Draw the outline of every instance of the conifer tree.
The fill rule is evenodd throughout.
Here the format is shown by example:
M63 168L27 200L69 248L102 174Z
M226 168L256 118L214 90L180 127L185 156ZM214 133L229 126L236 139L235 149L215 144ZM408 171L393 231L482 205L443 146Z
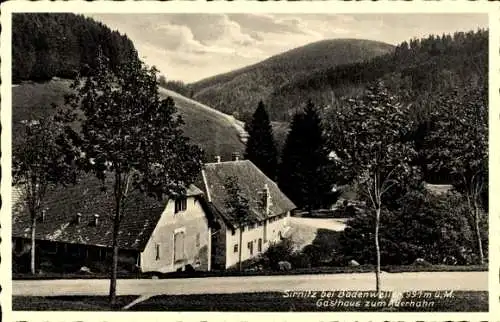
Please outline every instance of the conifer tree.
M245 158L251 161L272 180L276 180L277 162L277 150L269 117L263 102L260 101L250 123L246 126L249 136L246 146Z
M287 138L283 152L278 181L280 187L291 200L300 208L311 210L323 206L326 197L330 191L331 185L329 171L329 164L328 153L325 147L320 116L313 103L309 101L304 111L296 114L293 119L290 131Z

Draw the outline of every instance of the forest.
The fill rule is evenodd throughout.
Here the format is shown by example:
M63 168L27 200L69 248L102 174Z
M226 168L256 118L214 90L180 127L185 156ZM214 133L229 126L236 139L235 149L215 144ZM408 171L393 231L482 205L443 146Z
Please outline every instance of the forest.
M39 13L15 13L12 19L12 80L14 84L24 80L42 81L49 80L53 77L68 78L74 78L78 75L86 76L95 68L97 51L100 46L104 55L110 58L109 63L114 71L119 64L138 59L138 55L132 42L127 36L111 29L103 24L85 16L66 13L57 14Z
M288 83L275 90L267 102L271 119L277 121L289 121L297 108L310 99L318 106L339 105L342 97L347 97L359 95L367 85L375 80L382 79L392 91L406 98L407 101L416 104L423 100L428 101L432 98L432 94L452 87L463 88L467 87L472 83L487 82L488 58L488 30L481 29L476 31L462 32L457 32L452 35L432 35L423 39L412 39L399 44L393 52L380 56L365 62L343 65L318 71L300 78L293 82Z

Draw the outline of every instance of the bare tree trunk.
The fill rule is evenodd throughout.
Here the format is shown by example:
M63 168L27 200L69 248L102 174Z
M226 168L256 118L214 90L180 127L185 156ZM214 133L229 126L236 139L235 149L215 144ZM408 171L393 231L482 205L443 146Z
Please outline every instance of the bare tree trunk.
M380 296L380 273L381 265L380 254L379 235L380 215L381 211L380 207L376 207L376 213L375 234L375 241L377 265L376 268L376 290L378 295Z
M113 308L116 304L116 284L117 280L118 258L119 249L118 246L118 237L121 218L122 194L122 182L121 173L115 172L114 192L115 202L115 214L113 222L113 229L112 252L112 264L110 274L110 288L109 295L110 307Z
M36 236L36 215L33 214L31 220L31 261L30 266L31 274L35 275L36 271L36 253L35 249L36 243L35 244Z
M477 250L480 264L484 264L484 256L481 237L480 233L479 220L480 222L479 213L479 208L475 199L472 201L470 200L474 198L474 194L472 192L472 198L470 193L467 193L466 196L468 204L469 210L472 214L472 218L474 222L474 227L475 235L477 246Z
M482 242L480 231L479 222L480 224L480 219L479 208L475 200L474 202L474 218L475 230L477 242L479 257L480 264L484 264L484 256Z
M118 258L118 243L119 221L119 215L115 215L114 221L113 234L112 251L113 249L112 258L112 265L110 277L110 290L109 297L111 308L116 304L116 282L117 278Z
M241 273L242 269L242 247L243 249L242 240L242 234L243 228L240 224L239 231L240 229L239 240L239 257L238 264L239 270Z

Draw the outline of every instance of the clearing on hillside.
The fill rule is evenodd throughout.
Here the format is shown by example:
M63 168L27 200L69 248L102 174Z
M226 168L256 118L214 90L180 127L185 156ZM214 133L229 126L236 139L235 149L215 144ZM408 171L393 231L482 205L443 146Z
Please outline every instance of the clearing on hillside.
M243 152L244 146L240 139L240 134L236 125L240 125L235 121L231 122L229 116L201 105L176 93L160 89L160 94L164 97L170 95L175 101L178 111L185 121L184 130L186 135L196 144L202 147L205 151L208 161L212 161L215 155L220 155L223 160L228 160L234 152ZM13 145L19 144L22 133L22 120L35 119L52 114L56 111L50 106L54 103L61 106L64 102L64 95L70 92L71 80L54 79L45 83L24 82L12 88L13 141Z

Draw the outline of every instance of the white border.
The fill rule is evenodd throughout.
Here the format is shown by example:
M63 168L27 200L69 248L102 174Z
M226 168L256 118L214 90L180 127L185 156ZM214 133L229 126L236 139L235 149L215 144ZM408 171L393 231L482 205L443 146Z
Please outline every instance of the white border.
M12 1L1 4L1 73L2 77L1 100L2 139L1 144L2 179L1 183L2 207L0 215L1 221L1 260L0 271L2 291L1 302L4 321L135 321L139 320L158 321L173 320L177 321L240 320L298 321L321 320L359 320L382 321L390 319L407 320L498 320L498 316L493 312L500 312L499 298L500 294L499 289L500 220L498 216L500 205L500 194L498 179L499 145L494 138L499 136L499 125L498 116L500 79L498 77L500 70L499 52L500 44L500 19L498 3L488 1L449 1L420 1L416 2L396 1L352 1L348 2L338 1L267 2L245 1L236 2L218 1L211 2L193 1L155 2L157 1L123 2L102 1L98 2L72 1L68 2L57 2L40 1L36 2ZM11 224L10 220L11 208L10 194L11 178L11 72L10 68L11 64L11 12L65 12L88 13L232 13L266 12L279 13L443 13L490 13L489 63L490 91L489 95L490 117L489 123L490 139L490 203L489 230L490 242L489 246L490 260L489 280L490 300L490 313L345 313L341 312L321 313L228 313L206 312L195 313L153 312L85 312L78 313L56 312L11 312Z

